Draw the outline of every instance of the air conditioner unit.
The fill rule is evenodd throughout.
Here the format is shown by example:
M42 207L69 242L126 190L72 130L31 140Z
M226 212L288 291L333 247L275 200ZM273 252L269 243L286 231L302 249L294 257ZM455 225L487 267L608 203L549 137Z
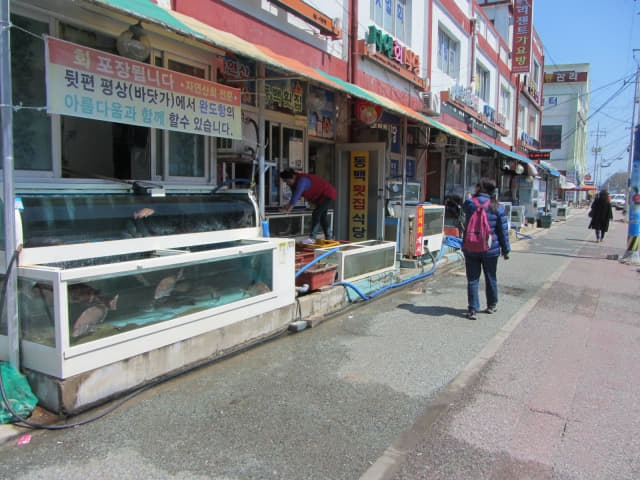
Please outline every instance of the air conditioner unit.
M439 93L431 91L429 92L421 92L420 97L422 101L422 112L426 115L432 116L436 116L440 115L440 100Z

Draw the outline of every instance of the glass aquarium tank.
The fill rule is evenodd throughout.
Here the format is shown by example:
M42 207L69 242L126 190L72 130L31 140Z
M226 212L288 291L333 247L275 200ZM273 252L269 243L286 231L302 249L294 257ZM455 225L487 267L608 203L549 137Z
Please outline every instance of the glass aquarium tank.
M337 281L352 281L389 271L395 269L396 249L396 243L391 241L373 240L366 241L340 245L337 247L337 251L325 258L323 262L337 265ZM315 256L317 257L333 249L331 248L321 248L315 250Z
M252 227L257 225L256 209L252 200L247 194L222 194L196 195L176 194L156 197L148 195L114 194L50 195L23 195L21 199L24 208L21 212L24 248L50 246L192 233L217 231Z
M66 319L70 346L99 339L240 301L271 292L273 287L272 250L230 255L190 263L140 269L137 260L151 260L162 257L155 251L119 259L109 258L44 265L48 268L80 272L116 261L125 271L110 273L97 277L76 278L60 284L63 291L54 292L54 283L20 278L20 320L23 338L47 346L55 347L55 313L58 309L56 299L62 304L60 320ZM245 241L219 245L199 246L193 250L201 252L232 249L249 243Z
M21 347L25 367L52 377L63 379L222 329L266 315L270 312L292 304L294 300L295 242L289 239L261 237L256 203L249 191L234 191L215 194L176 194L157 197L131 194L23 194L19 232L24 244L17 266L17 289ZM237 335L239 342L254 335L253 331L240 329ZM7 321L0 317L0 336L8 336ZM0 338L0 355L6 354L5 340Z

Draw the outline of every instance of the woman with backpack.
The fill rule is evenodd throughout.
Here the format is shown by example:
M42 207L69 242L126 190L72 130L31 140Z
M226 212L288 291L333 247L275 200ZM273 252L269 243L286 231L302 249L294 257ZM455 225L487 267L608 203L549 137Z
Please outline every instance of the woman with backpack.
M500 254L508 260L510 249L508 223L503 206L499 204L493 195L497 186L493 180L486 178L482 178L477 186L475 195L464 201L463 208L466 219L462 250L465 258L467 285L468 308L465 315L467 319L476 320L479 309L479 300L478 289L481 272L484 272L487 304L486 313L495 313L497 309L498 297L497 274L497 265Z

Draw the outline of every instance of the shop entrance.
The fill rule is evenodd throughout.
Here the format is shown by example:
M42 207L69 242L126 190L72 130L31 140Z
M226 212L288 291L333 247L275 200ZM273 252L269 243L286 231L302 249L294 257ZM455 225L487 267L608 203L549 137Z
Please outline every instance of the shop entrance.
M377 239L384 240L384 216L385 166L385 143L357 143L337 145L336 150L337 165L336 170L338 177L336 187L338 191L337 212L335 224L335 230L336 238L354 241Z

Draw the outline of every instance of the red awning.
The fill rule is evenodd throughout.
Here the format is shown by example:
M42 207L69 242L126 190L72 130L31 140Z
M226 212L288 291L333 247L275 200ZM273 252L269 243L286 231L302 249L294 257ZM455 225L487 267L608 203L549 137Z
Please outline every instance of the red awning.
M582 185L580 186L574 186L571 188L562 188L563 190L568 191L597 191L597 187L593 185Z

